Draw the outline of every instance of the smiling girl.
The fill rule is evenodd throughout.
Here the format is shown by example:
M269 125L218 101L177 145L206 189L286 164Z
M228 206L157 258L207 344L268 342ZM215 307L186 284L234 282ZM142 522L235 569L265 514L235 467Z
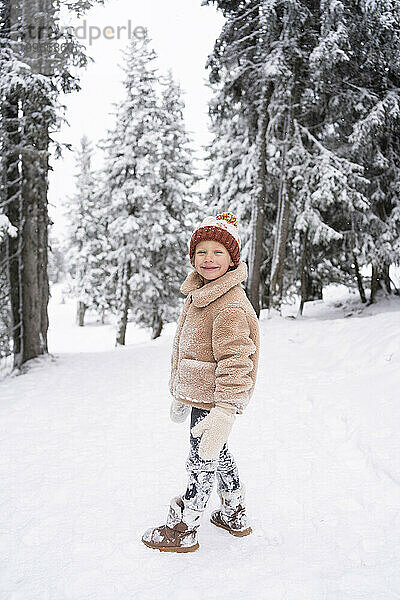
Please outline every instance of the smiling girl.
M146 546L163 551L192 552L198 548L197 531L216 479L221 506L211 514L211 522L235 536L241 537L250 534L251 530L245 510L244 491L235 461L227 446L227 441L237 414L242 414L253 393L256 379L259 351L259 332L257 316L241 285L247 278L247 265L240 261L240 242L236 217L231 213L223 213L205 219L192 235L189 244L190 262L194 269L179 288L186 297L178 323L172 349L170 391L173 398L170 411L171 420L182 423L191 411L190 450L186 463L188 482L186 492L172 499L165 525L148 529L141 539Z

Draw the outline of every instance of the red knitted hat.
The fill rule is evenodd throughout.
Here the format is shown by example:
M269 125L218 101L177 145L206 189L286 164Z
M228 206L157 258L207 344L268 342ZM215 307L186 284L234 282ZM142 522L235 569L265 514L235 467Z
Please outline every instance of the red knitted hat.
M210 217L206 217L198 228L192 234L189 244L189 256L191 260L194 254L196 245L203 240L212 240L221 243L227 249L236 267L240 261L240 248L241 244L238 232L238 224L235 215L229 212Z

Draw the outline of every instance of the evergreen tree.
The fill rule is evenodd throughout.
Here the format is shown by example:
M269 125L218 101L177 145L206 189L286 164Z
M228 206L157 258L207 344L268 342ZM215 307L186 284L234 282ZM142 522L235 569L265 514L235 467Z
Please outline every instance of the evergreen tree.
M228 109L220 119L218 113L214 116L211 104L210 109L212 141L207 148L207 172L206 179L209 183L207 189L203 195L204 201L210 214L220 213L228 211L233 213L237 216L240 226L241 246L241 260L245 261L249 260L250 244L250 236L251 207L254 199L256 174L255 149L249 136L247 125L240 112L231 113Z
M66 272L66 266L65 255L59 239L50 231L49 238L49 263L48 267L49 281L51 284L55 283L59 283L65 278Z
M333 190L333 198L321 207L326 214L323 220L341 233L342 243L335 242L326 246L324 260L317 245L313 248L312 257L318 269L328 275L327 262L333 266L332 281L341 270L343 282L356 281L363 301L365 297L359 266L372 264L373 270L371 297L378 280L389 290L388 272L390 263L398 260L397 240L399 231L392 217L396 215L398 167L396 147L399 129L397 88L399 79L398 59L399 48L399 7L390 1L377 3L363 2L327 2L321 3L320 28L317 42L309 58L309 84L301 100L312 116L307 129L303 128L312 145L317 141L327 151L344 165L338 171L343 172L350 163L358 167L358 174L352 166L354 176L352 184L358 194L351 193L345 182L333 174L323 176ZM326 172L326 159L321 165ZM319 253L321 261L316 260Z
M125 61L124 72L125 99L117 106L115 127L109 134L103 145L106 151L105 166L106 195L109 199L109 208L107 218L109 236L112 248L109 258L117 267L117 296L116 300L117 320L117 344L124 344L131 296L134 291L131 284L138 282L132 277L143 268L147 271L146 282L149 282L149 272L152 266L144 234L147 228L153 227L155 235L159 227L154 209L156 202L154 197L157 178L156 167L161 146L159 129L160 119L156 90L157 81L156 70L153 65L156 55L150 44L150 40L147 38L140 44L134 39L124 54Z
M187 254L187 234L191 223L190 212L192 205L190 197L195 180L193 172L192 155L183 119L183 104L180 90L170 74L165 78L161 98L159 77L153 64L156 55L148 40L141 44L133 41L125 57L125 98L117 107L116 124L105 142L106 155L105 166L106 194L109 198L108 230L112 246L109 260L117 266L117 344L124 344L129 308L134 322L152 328L152 337L160 336L163 324L177 317L176 299L181 279L182 257Z
M400 5L391 1L370 3L363 0L354 20L349 23L349 36L352 40L352 52L361 68L355 73L352 69L347 101L347 107L355 117L352 121L352 130L349 136L349 156L364 167L364 175L368 182L366 193L369 202L368 227L356 223L357 239L362 262L372 264L371 295L370 300L374 301L377 290L382 289L390 293L391 283L389 276L389 266L400 262L400 64Z
M67 30L63 33L58 29L59 3L52 0L39 1L21 0L1 0L0 6L0 94L1 158L3 162L0 206L12 224L17 227L18 233L15 239L8 238L6 244L6 258L12 319L14 366L18 367L31 358L47 352L47 333L48 325L47 308L49 293L47 269L49 220L47 203L49 160L51 148L58 156L62 148L52 140L52 132L59 128L62 111L58 101L60 93L79 89L76 76L71 74L70 68L85 66L87 60L81 46ZM75 2L77 10L88 8L94 3L90 0Z
M83 326L85 312L87 308L101 309L104 305L103 296L101 292L105 275L103 266L104 248L106 233L101 217L101 206L97 184L97 175L92 166L93 150L91 143L87 137L83 136L81 140L81 145L76 158L76 163L78 170L76 177L76 193L72 198L66 201L66 216L68 220L68 248L66 259L72 284L69 285L69 291L77 300L77 306L76 321L79 326Z
M193 171L193 154L185 127L183 113L184 105L180 88L169 73L163 83L160 108L158 115L159 119L157 126L160 144L158 150L157 161L154 167L153 193L152 202L148 209L148 217L141 227L140 242L136 248L141 249L137 264L138 268L132 279L132 313L134 321L143 326L151 327L153 339L160 335L163 324L178 318L178 310L176 300L180 295L179 291L182 277L182 262L187 255L187 241L189 233L194 227L192 212L196 208L193 201L194 187L197 179Z
M266 171L266 139L265 135L268 119L265 103L267 88L263 71L265 62L264 57L264 50L266 29L265 22L271 10L265 4L255 0L234 2L230 3L217 0L216 4L222 11L227 20L206 65L210 68L210 84L218 84L218 91L212 105L212 112L222 118L226 114L240 113L245 120L249 143L254 149L254 163L256 172L254 180L254 194L248 198L251 213L249 259L249 276L246 289L257 315L260 309L260 276L263 258L263 243L264 213L267 202L268 186L268 175ZM212 2L205 0L204 4Z
M285 293L294 288L301 289L303 302L321 292L323 285L332 281L357 282L362 299L364 295L360 267L369 262L373 262L373 280L387 281L389 263L398 260L397 162L398 102L399 8L390 0L377 3L328 0L319 3L299 0L274 2L258 0L227 2L215 0L227 20L208 63L211 69L210 78L221 86L213 103L221 120L233 107L245 118L255 146L258 169L257 202L253 203L252 236L253 256L262 246L266 253L261 264L270 264L270 284L266 300L279 308ZM258 243L261 220L264 234L273 225L273 248ZM254 287L251 281L250 296L255 307Z

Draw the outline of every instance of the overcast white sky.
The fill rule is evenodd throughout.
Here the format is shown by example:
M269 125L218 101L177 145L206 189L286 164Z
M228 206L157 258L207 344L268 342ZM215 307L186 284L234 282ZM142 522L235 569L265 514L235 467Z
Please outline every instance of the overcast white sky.
M89 27L113 27L115 32L118 26L128 25L130 19L132 31L137 26L146 27L159 58L160 71L165 72L171 67L174 77L181 83L184 93L186 123L194 141L194 147L198 149L209 140L207 106L210 92L206 85L208 73L205 69L205 62L221 30L224 19L214 6L201 6L201 0L105 0L105 6L96 6L78 21L70 21L65 24L81 25L80 36L85 26L88 35ZM121 31L119 39L106 39L102 36L89 45L88 39L82 40L87 46L87 53L96 60L85 70L81 71L81 89L79 93L69 94L62 99L67 108L66 116L70 126L65 125L57 136L58 141L72 144L75 149L78 145L81 137L84 133L96 144L113 124L113 103L119 101L123 94L122 83L123 73L119 66L122 62L122 51L128 44L127 31ZM64 227L62 205L63 197L73 195L75 167L73 154L64 149L63 158L51 162L55 171L50 174L49 198L50 202L50 213L55 223L53 230L56 235L62 234ZM99 167L101 159L100 153L94 166Z

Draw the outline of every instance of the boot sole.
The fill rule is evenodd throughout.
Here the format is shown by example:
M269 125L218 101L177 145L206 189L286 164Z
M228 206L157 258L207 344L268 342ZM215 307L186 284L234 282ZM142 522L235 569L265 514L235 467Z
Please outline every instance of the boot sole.
M210 522L216 526L224 529L236 537L243 537L248 535L253 532L251 527L250 527L242 531L235 531L226 526L215 521L211 518L210 517Z
M146 541L142 539L142 542L148 547L153 549L157 549L162 552L188 553L193 552L199 548L199 544L197 542L194 546L188 547L161 547L153 545L149 542Z

